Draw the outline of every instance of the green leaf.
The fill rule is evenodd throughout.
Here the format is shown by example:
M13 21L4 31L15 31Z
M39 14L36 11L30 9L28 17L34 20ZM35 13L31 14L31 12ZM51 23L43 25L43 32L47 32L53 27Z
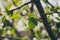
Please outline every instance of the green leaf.
M16 7L17 5L17 3L21 0L12 0L13 3Z
M47 17L49 23L51 20L51 19L50 15Z
M5 7L5 12L10 16L14 15L13 14L13 11L8 11L10 10Z
M18 11L14 11L12 17L13 18L20 18L20 14L19 16Z
M34 23L33 23L29 21L28 24L29 28L31 28L31 29L35 27Z
M28 17L31 18L32 17L37 18L34 14L34 12L30 12L29 14L28 12Z
M14 35L15 33L15 32L14 28L11 28L11 34Z
M38 24L36 19L32 17L30 18L29 19L28 24L29 28L33 29L31 28L33 28Z
M12 0L16 3L20 1L21 0Z
M4 7L8 10L10 10L10 9L12 5L12 3L8 3L7 6Z
M22 0L21 2L20 0L17 4L17 6L19 6L23 4Z
M6 35L6 30L2 29L2 35Z
M28 17L33 17L34 16L33 13L28 13Z
M2 19L3 24L6 19L5 15Z
M50 8L48 7L45 8L47 14L51 13Z
M0 34L2 34L2 29L0 29Z
M22 11L23 10L28 10L29 8L28 4L27 6L23 7Z
M12 18L19 18L19 14L15 13L16 14L13 14Z
M36 25L37 25L37 21L36 18L31 17L30 20L32 22Z
M60 8L57 6L58 7L54 7L54 12L55 12L59 10L60 10Z
M1 8L0 7L0 12L2 12Z

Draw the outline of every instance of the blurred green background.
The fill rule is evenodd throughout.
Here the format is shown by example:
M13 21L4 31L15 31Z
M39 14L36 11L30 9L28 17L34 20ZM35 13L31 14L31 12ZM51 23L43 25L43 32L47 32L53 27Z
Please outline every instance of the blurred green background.
M29 2L30 1L32 0L0 0L0 40L33 40L31 39L36 40L51 40L50 37L47 32L45 28L45 26L44 26L42 21L43 21L39 14L39 13L35 5L36 4L31 3L27 5L26 5L20 9L12 11L9 11L14 9L18 7L19 7L25 3ZM46 0L40 0L45 12L47 16L47 19L49 23L51 26L51 28L53 32L56 37L58 36L59 39L58 33L59 35L60 31L60 13L59 15L60 11L60 2L59 4L60 1L58 0L48 0L54 7L55 8L50 7L52 6L48 4ZM54 13L54 12L58 12L59 13ZM38 5L39 5L39 4L38 3Z

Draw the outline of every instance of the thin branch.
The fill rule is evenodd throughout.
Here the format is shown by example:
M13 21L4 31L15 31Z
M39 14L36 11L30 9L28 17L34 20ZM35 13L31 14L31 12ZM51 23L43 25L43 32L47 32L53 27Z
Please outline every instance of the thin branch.
M32 7L34 7L34 3L31 3L30 11L33 12L34 8Z
M38 10L41 17L43 21L43 25L44 24L47 31L51 39L52 40L57 40L53 33L51 29L51 24L50 26L47 20L47 16L46 16L42 6L40 0L33 0Z
M55 7L47 0L46 0L49 5L53 8Z
M33 2L34 1L29 1L31 2L26 3L21 6L11 10L9 11L14 11L18 9L20 9L26 5L27 5Z
M46 0L49 5L54 9L54 6L47 0ZM60 12L52 12L55 13L60 13Z
M59 15L60 12L55 12L53 13L58 13Z
M33 1L31 1L29 2L24 4L19 7L15 8L16 9L8 10L11 12L15 10L20 9L26 5L31 4L29 3L33 3ZM47 3L51 6L52 6L53 9L55 7L51 4L50 4L48 0L47 1ZM55 13L60 13L60 12L52 12ZM1 11L4 12L6 11ZM33 4L32 5L33 7ZM32 8L31 9L32 11Z

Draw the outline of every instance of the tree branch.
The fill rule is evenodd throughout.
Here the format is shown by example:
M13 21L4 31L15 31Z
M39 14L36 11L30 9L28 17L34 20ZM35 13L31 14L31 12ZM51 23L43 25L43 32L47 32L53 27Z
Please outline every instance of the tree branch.
M47 0L46 0L49 5L53 8L55 7Z
M29 1L31 2L26 3L21 6L11 10L9 11L14 11L18 9L20 9L26 5L27 5L33 2L34 1Z
M50 26L47 20L47 16L46 16L42 6L40 0L33 0L38 10L41 17L43 21L43 25L44 24L47 31L51 39L52 40L57 40L57 39L54 35L51 29L51 24Z
M34 3L31 3L30 11L33 12L34 8L32 7L34 7Z

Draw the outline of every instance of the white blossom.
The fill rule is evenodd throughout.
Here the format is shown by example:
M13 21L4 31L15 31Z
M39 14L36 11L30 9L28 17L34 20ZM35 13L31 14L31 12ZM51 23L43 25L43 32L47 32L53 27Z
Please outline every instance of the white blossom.
M35 38L33 38L33 40L38 40Z
M0 29L4 28L3 27L2 28L3 24L4 23L0 23Z
M56 6L60 6L60 0L48 0L52 5Z
M55 17L59 17L57 13L53 13L54 18Z
M35 32L40 31L40 27L35 27L34 30Z
M53 21L58 23L60 21L54 17L52 17L52 19Z
M28 12L25 10L22 11L23 15L24 15Z
M9 30L7 30L7 34L10 35L11 33L11 31Z
M20 32L20 31L24 31L24 29L23 20L21 18L18 22L17 27L16 25L16 29Z
M10 40L8 38L4 38L3 40Z
M46 36L45 35L47 36L48 34L44 28L42 31L42 36Z

